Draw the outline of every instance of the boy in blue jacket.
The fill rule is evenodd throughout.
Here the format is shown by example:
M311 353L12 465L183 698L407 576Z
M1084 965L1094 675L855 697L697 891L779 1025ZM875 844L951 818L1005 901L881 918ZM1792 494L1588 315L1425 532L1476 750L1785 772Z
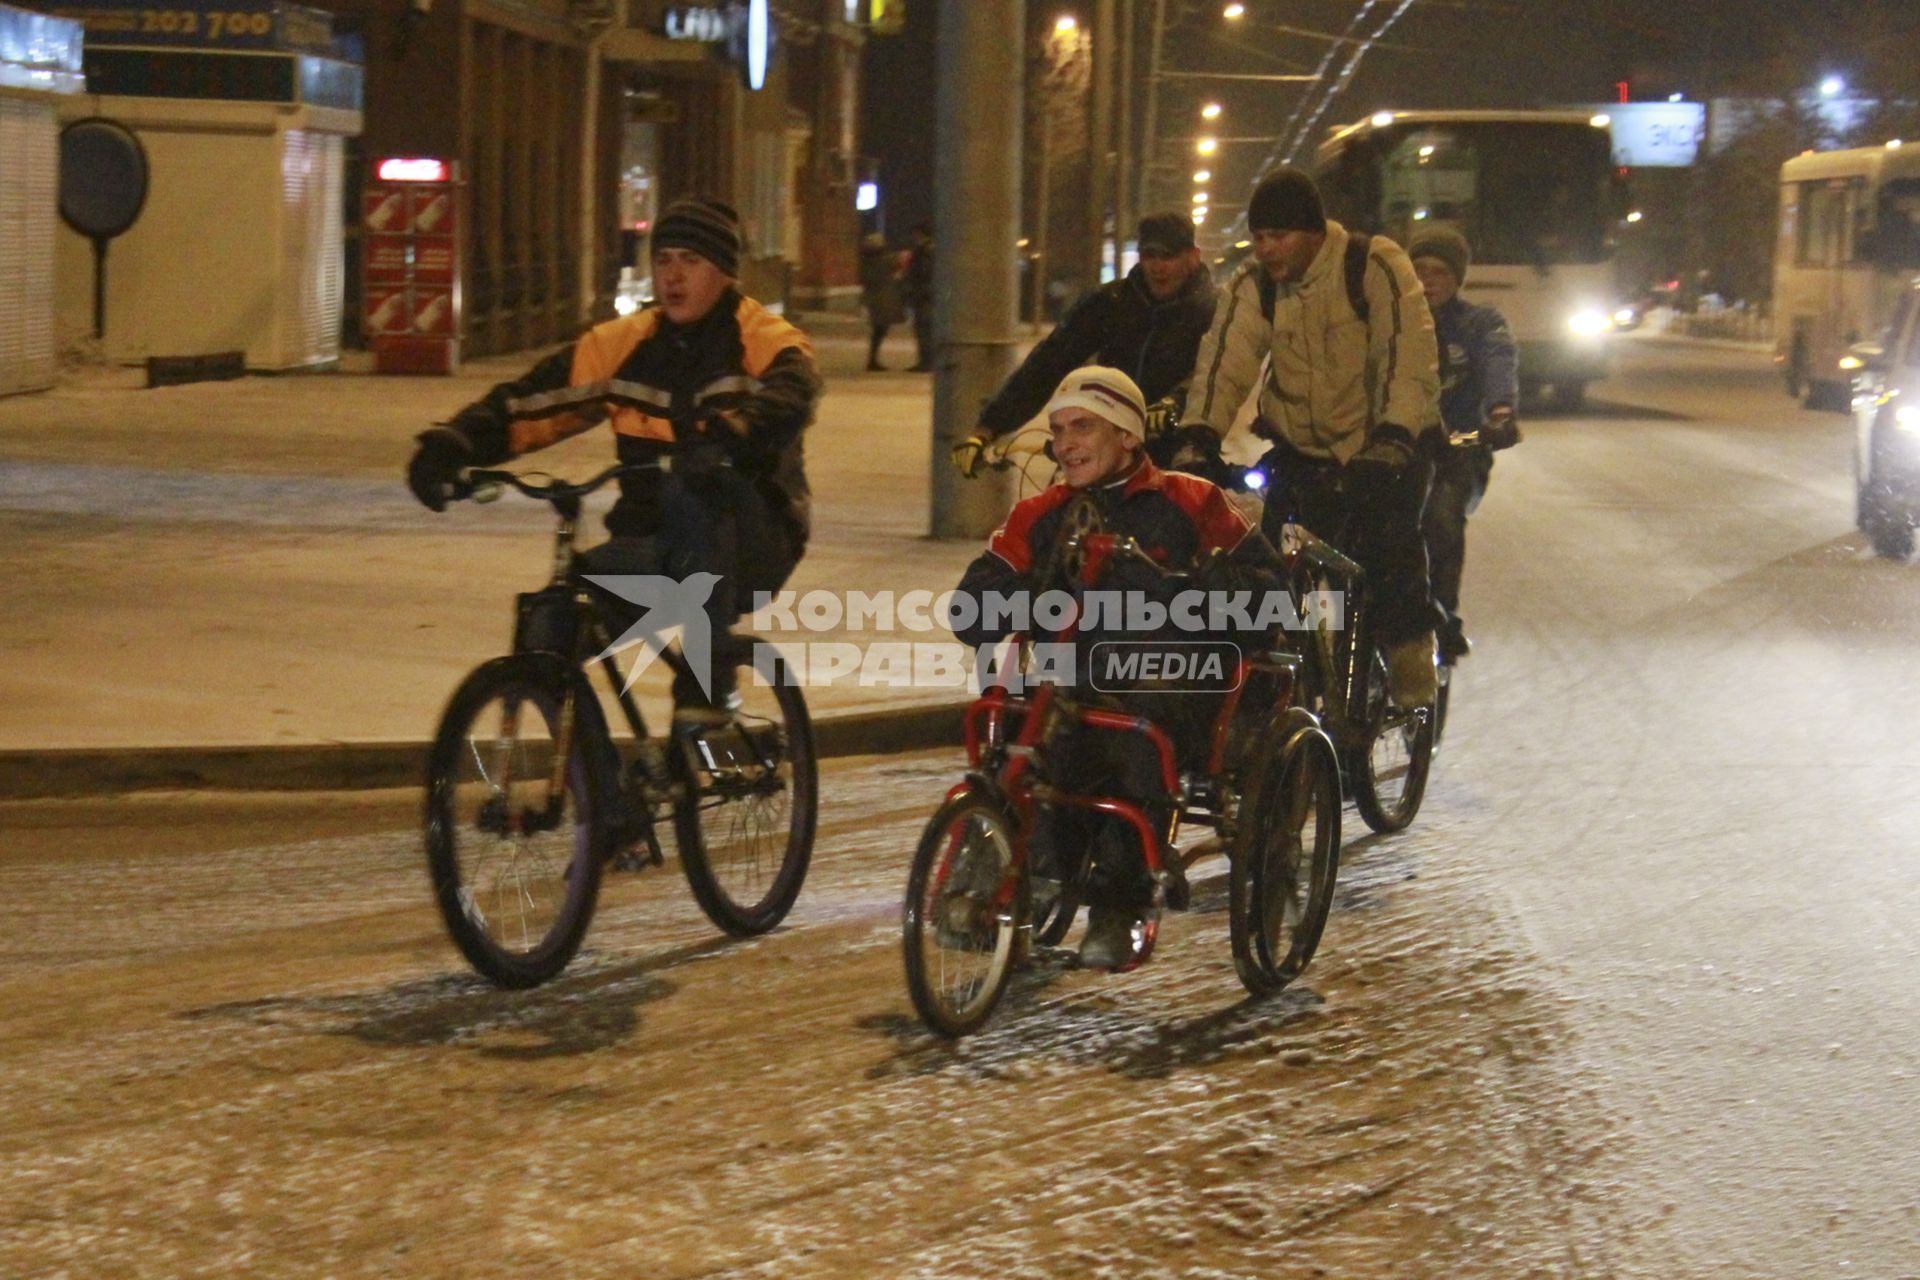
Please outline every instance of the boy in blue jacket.
M1493 463L1492 452L1519 442L1519 428L1514 413L1518 398L1517 348L1504 317L1494 308L1469 303L1459 296L1471 258L1468 242L1450 227L1433 227L1413 236L1408 251L1433 314L1438 342L1441 386L1441 415L1448 434L1479 431L1478 445L1443 449L1423 517L1434 597L1447 616L1437 638L1440 661L1452 664L1470 651L1458 611L1467 519L1484 496Z

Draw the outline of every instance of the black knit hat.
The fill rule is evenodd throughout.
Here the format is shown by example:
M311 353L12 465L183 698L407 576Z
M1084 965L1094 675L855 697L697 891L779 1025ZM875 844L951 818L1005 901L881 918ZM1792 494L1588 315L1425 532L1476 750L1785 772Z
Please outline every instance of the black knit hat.
M1456 285L1464 285L1471 260L1471 250L1465 238L1454 228L1443 226L1434 226L1423 229L1413 236L1408 247L1409 259L1428 257L1436 259L1448 267L1455 279Z
M1141 218L1136 232L1139 254L1166 257L1179 256L1196 247L1191 216L1169 211L1150 214Z
M687 249L705 258L728 276L737 276L742 241L737 212L725 203L710 198L697 197L674 201L659 217L652 234L651 248L655 251L670 248Z
M1248 206L1247 225L1250 230L1324 232L1327 224L1322 200L1316 185L1308 174L1294 166L1284 166L1267 174L1255 188Z

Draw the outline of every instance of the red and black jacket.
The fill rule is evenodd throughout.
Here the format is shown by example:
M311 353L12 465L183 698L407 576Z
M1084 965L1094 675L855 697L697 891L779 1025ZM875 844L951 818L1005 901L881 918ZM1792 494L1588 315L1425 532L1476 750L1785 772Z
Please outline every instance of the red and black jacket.
M1172 572L1189 572L1212 552L1221 551L1240 588L1268 588L1278 585L1280 561L1272 546L1218 486L1200 477L1162 469L1143 456L1138 466L1122 478L1080 491L1061 483L1017 504L964 575L957 591L981 601L991 592L1006 597L1046 586L1041 580L1063 536L1075 498L1093 502L1103 531L1133 538L1158 564ZM991 628L977 623L955 631L956 637L973 648L996 643L1010 632L1004 625Z

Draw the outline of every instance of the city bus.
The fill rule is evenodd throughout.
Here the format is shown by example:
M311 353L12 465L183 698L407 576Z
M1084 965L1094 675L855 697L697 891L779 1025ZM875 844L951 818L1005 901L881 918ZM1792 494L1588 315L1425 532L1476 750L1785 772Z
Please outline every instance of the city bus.
M1780 212L1774 275L1775 359L1791 396L1805 395L1808 406L1846 410L1852 367L1844 364L1851 344L1878 339L1906 286L1920 270L1920 146L1890 142L1883 146L1804 154L1785 162L1780 171Z
M1313 168L1331 216L1350 227L1390 237L1404 246L1426 224L1449 225L1463 233L1474 253L1463 296L1503 312L1520 349L1523 401L1537 402L1548 385L1556 408L1571 409L1583 404L1587 384L1607 375L1614 308L1613 237L1625 205L1624 186L1612 161L1609 117L1589 111L1386 111L1332 132L1318 149Z

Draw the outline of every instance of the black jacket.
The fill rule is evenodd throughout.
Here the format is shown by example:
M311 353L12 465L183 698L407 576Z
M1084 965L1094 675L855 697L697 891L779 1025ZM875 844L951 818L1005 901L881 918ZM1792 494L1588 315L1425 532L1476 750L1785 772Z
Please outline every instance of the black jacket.
M1048 337L1041 341L981 413L980 427L994 437L1015 430L1039 413L1067 373L1090 361L1126 372L1139 386L1150 405L1182 388L1193 372L1199 343L1211 324L1217 292L1207 271L1198 269L1180 292L1166 301L1153 300L1137 265L1125 278L1105 285L1080 299Z

